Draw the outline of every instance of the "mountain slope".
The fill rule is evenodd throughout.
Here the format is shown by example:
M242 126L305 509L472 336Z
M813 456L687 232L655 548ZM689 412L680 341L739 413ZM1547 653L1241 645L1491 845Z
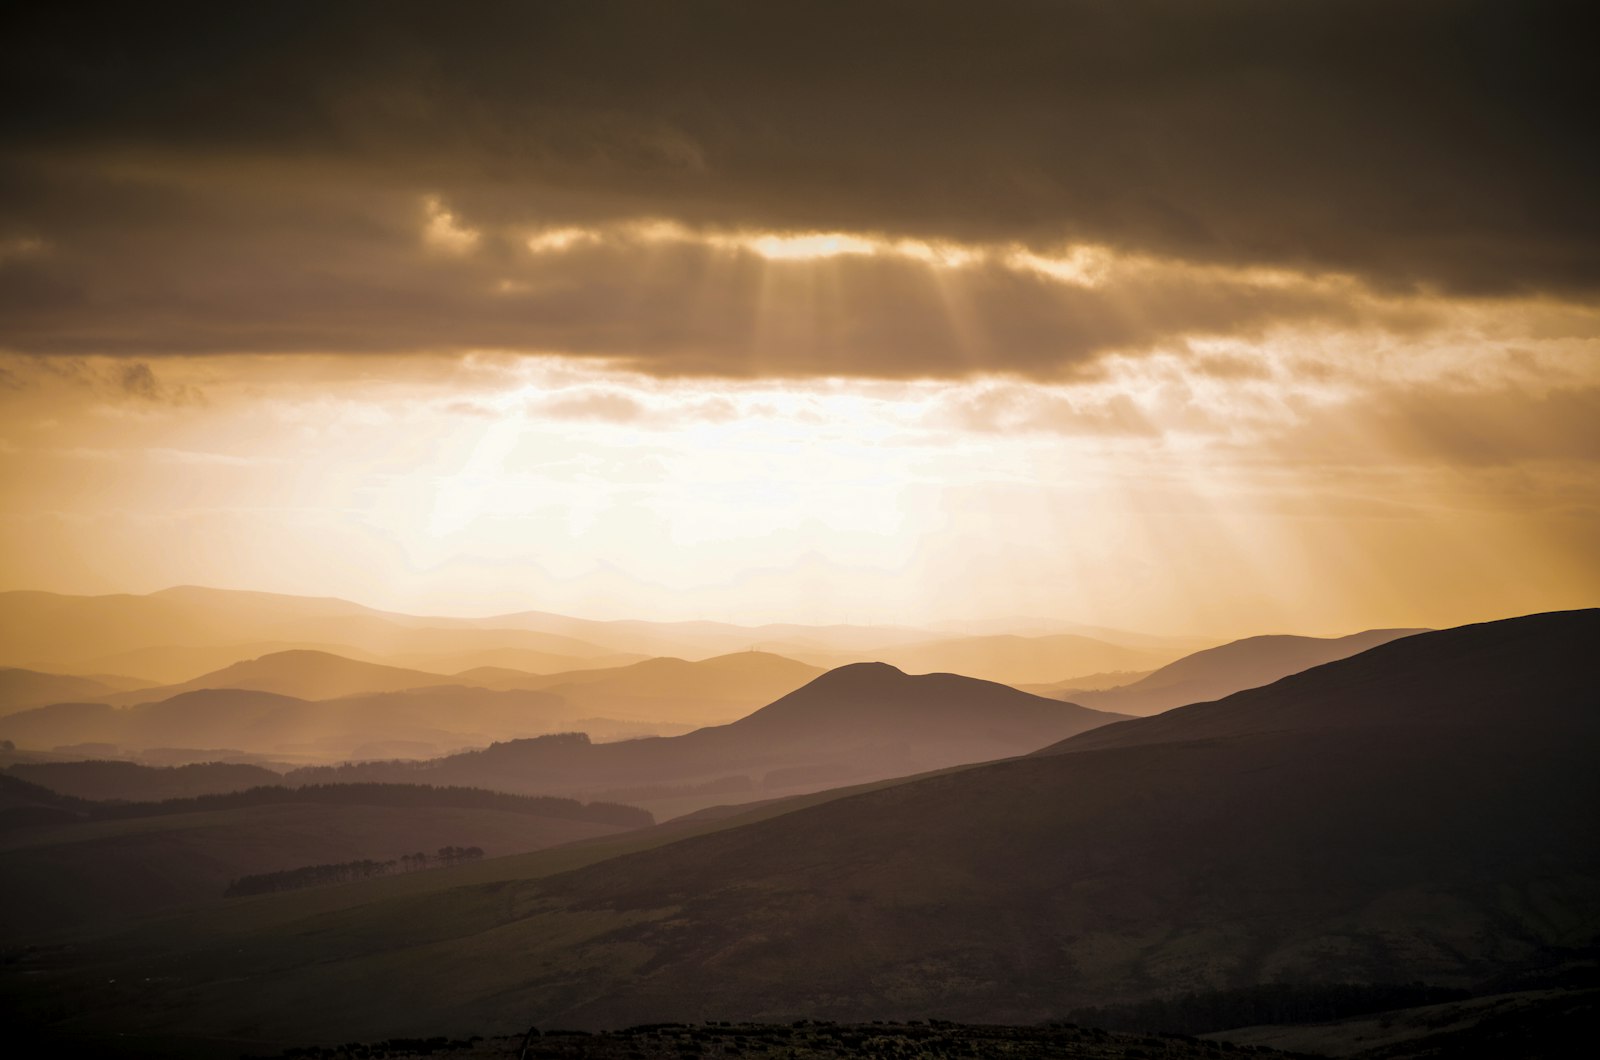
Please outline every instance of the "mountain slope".
M992 635L942 639L849 652L791 650L784 653L804 661L836 667L853 661L880 660L912 673L951 672L1008 684L1037 684L1055 680L1065 673L1087 673L1118 670L1148 670L1175 659L1181 652L1132 648L1076 634L1053 634L1041 636Z
M311 650L286 650L239 662L175 685L147 689L105 697L105 701L120 705L157 701L188 692L206 689L239 689L261 691L310 700L413 689L454 683L447 675L359 661L328 652Z
M135 679L112 677L85 677L47 673L18 668L0 668L0 716L57 702L86 700L123 693L145 684Z
M469 670L456 675L456 680L492 688L524 688L544 690L565 700L577 715L594 715L643 721L703 724L716 723L738 718L821 675L820 668L770 653L749 651L695 661L670 658L651 659L620 667L540 675L493 669Z
M0 737L12 739L20 747L40 749L79 744L103 744L132 749L188 747L229 749L282 757L286 761L324 761L348 758L427 757L489 742L557 731L576 722L562 701L548 693L441 686L430 688L312 701L250 689L204 689L182 693L160 701L119 708L103 703L51 705L0 718ZM612 724L595 718L597 732Z
M268 787L241 794L124 807L78 801L69 808L89 818L0 832L0 892L8 897L0 912L0 938L57 926L105 923L167 907L221 902L229 882L242 876L359 860L392 861L419 851L430 855L442 847L477 847L490 856L517 854L579 840L618 834L650 824L649 816L627 807L585 806L560 800L535 800L468 790L354 785L295 790ZM15 801L26 793L0 785L0 795Z
M1428 982L1465 987L1551 963L1600 941L1600 856L1592 824L1600 798L1600 714L1588 656L1600 638L1600 612L1586 610L1423 634L1171 717L1135 720L1075 740L1076 751L989 764L854 795L756 823L601 862L559 877L468 888L381 910L353 910L318 925L330 939L383 938L382 946L347 944L311 963L284 966L269 939L216 954L251 986L194 984L178 1012L150 1013L103 998L97 1019L205 1033L258 1022L327 1036L727 1018L926 1018L1032 1022L1088 1005L1276 981Z
M1075 1004L1290 977L1405 982L1418 978L1466 984L1544 956L1553 947L1590 945L1600 933L1600 856L1592 819L1600 800L1600 706L1586 656L1600 640L1600 610L1533 617L1412 637L1221 702L1104 728L1067 741L1073 751L922 780L598 866L553 882L547 893L581 909L636 916L673 908L673 920L625 934L648 954L648 974L545 991L541 1000L571 1019L698 1018L702 1012L888 1016L920 1012L979 1019L1040 1019ZM692 980L703 1005L672 984Z
M1098 691L1085 687L1057 687L1044 694L1085 705L1136 715L1152 715L1183 704L1214 700L1240 690L1265 685L1282 677L1351 656L1396 639L1424 631L1415 629L1370 630L1337 639L1281 635L1252 637L1196 652L1162 667L1136 682Z
M420 763L371 763L337 770L301 770L294 775L304 778L459 784L534 794L574 794L639 803L657 812L684 812L717 802L736 802L894 776L1025 753L1063 737L1120 719L1116 716L1029 695L1005 686L947 674L909 676L885 664L854 664L830 672L739 721L672 737L594 744L579 736L548 737L497 744L483 750ZM661 803L681 795L694 803Z
M1288 732L1312 735L1334 730L1477 726L1512 730L1541 721L1549 710L1576 711L1561 721L1580 722L1589 716L1577 708L1586 702L1600 714L1600 697L1582 659L1598 640L1585 640L1590 632L1600 637L1600 610L1541 614L1394 639L1362 653L1210 702L1190 704L1155 716L1126 721L1091 738L1089 734L1039 750L1039 755Z
M154 767L123 761L88 760L82 761L15 764L2 774L63 795L86 800L155 801L237 791L282 783L281 775L263 767L242 763L207 762L171 767Z

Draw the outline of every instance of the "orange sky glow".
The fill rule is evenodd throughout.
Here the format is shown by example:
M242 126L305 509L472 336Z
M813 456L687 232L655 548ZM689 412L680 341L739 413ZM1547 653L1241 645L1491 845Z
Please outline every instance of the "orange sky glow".
M648 5L594 35L513 7L465 27L428 12L397 19L381 43L354 13L316 24L317 47L277 49L286 15L256 11L201 48L164 34L130 50L107 28L66 68L27 42L65 31L45 12L15 30L8 69L35 89L33 115L0 133L0 586L78 593L146 592L181 583L341 596L389 609L466 615L533 608L597 617L903 623L1035 617L1217 636L1455 623L1594 603L1600 589L1600 344L1589 146L1561 135L1561 70L1429 50L1434 17L1390 12L1353 67L1318 43L1348 29L1301 11L1275 45L1236 70L1228 14L1175 5L1151 31L1093 5L1053 14L1024 5L984 25L1006 48L975 49L965 15L940 9L908 44L891 12L856 12L844 37L799 10L726 12L728 48ZM1043 31L1035 20L1087 20L1084 32Z

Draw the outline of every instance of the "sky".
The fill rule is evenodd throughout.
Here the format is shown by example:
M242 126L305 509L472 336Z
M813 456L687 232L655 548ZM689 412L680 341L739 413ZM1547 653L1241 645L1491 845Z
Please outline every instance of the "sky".
M614 3L14 5L1 16L0 252L0 587L101 594L197 584L328 595L414 612L476 614L533 608L594 617L904 623L1033 616L1175 633L1346 632L1377 625L1445 625L1600 602L1600 149L1589 108L1600 92L1575 3L1399 3Z

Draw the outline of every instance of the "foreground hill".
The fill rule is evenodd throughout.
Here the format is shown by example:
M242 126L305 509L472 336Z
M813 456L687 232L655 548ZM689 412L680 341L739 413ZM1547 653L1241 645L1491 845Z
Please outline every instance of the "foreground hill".
M475 848L490 856L515 854L649 826L650 815L630 807L520 797L482 791L387 785L340 785L294 789L267 787L237 793L141 804L107 804L60 797L0 777L0 817L23 825L0 830L0 892L8 897L0 911L0 938L59 926L107 923L169 907L221 902L230 883L246 876L368 860L382 863L446 847ZM32 810L36 823L25 823L24 810ZM39 810L55 810L49 822Z
M1047 694L1071 702L1134 715L1151 715L1185 704L1213 700L1244 689L1258 687L1299 672L1357 654L1390 641L1424 631L1417 629L1380 629L1338 638L1319 638L1283 635L1252 637L1196 652L1158 669L1137 681L1098 691L1078 681L1053 689Z
M191 949L169 963L147 956L140 967L185 978L182 993L104 992L104 971L33 981L52 993L60 1029L107 1024L208 1034L242 1026L294 1029L302 1038L508 1030L538 1023L620 1026L650 1020L939 1017L1004 1022L1038 1021L1081 1007L1270 982L1425 982L1463 988L1555 966L1600 941L1600 852L1594 841L1600 723L1589 657L1600 636L1600 610L1546 615L1418 635L1222 701L1080 737L1074 750L929 776L594 864L562 876L489 884L337 914L318 922L319 937L340 941L287 958L278 933L228 940L214 960L238 979L220 984L201 978L214 959ZM63 1017L62 996L91 1006L86 1015Z
M1061 738L1114 721L1120 717L1023 693L1002 685L949 674L908 675L883 663L851 665L831 671L741 720L673 737L596 744L576 735L507 742L478 751L417 763L372 763L335 769L298 770L291 780L371 780L469 785L517 792L572 794L640 803L660 812L684 812L717 802L737 802L1023 754Z
M1287 979L1470 984L1592 944L1600 932L1600 855L1592 827L1600 796L1600 711L1587 655L1600 640L1600 610L1539 616L1415 636L1222 701L1081 735L1056 754L930 778L600 865L551 881L543 893L569 911L609 912L632 923L586 943L638 947L647 964L529 993L568 1018L598 1022L710 1014L806 1013L845 1018L928 1012L971 1019L1038 1020L1076 1004Z

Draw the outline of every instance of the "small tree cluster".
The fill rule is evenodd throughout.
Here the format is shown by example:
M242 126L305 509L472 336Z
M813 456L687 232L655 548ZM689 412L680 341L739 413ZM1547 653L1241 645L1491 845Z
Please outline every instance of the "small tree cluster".
M231 882L223 895L228 897L270 893L345 882L385 875L393 871L397 863L393 860L381 862L369 859L341 863L322 864L275 872L247 875Z
M443 846L431 856L423 852L401 855L398 859L381 862L367 859L342 863L314 865L288 870L244 876L231 882L224 893L225 897L256 895L340 883L386 875L398 870L407 872L446 867L478 860L486 855L481 847Z

